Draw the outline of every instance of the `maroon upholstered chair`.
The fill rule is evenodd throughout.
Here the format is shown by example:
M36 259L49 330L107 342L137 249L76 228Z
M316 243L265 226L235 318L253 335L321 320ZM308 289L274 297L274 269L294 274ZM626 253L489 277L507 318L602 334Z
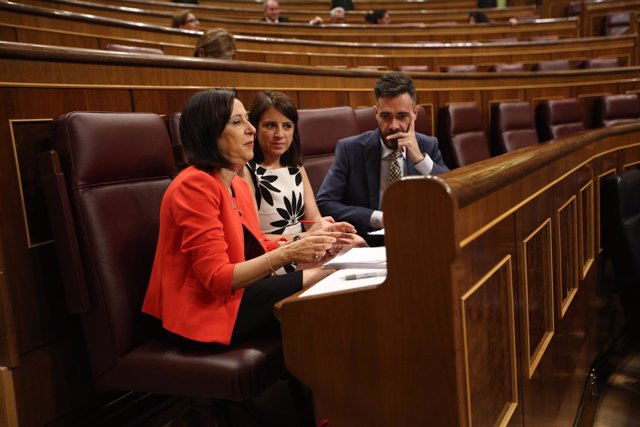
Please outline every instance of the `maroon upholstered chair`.
M347 106L339 107L316 109L302 109L298 111L298 128L301 144L301 150L303 158L303 163L315 195L334 159L336 142L340 139L361 133L358 126L353 109Z
M568 70L571 68L569 60L549 60L547 61L543 61L533 64L532 69L534 71L547 71Z
M614 57L607 58L590 58L585 60L580 63L579 68L583 69L602 68L613 68L619 66L619 62L618 58Z
M593 111L594 127L606 127L633 122L640 120L640 103L637 94L619 94L604 96L596 100Z
M536 108L536 123L539 141L542 142L571 135L581 131L585 129L582 116L582 111L579 103L576 98L569 98L565 99L546 100L539 103Z
M630 12L620 12L616 13L608 14L602 22L603 27L602 32L603 35L618 35L623 34L629 30L630 24Z
M566 16L569 17L578 16L581 14L582 8L582 0L578 0L580 1L571 1L566 7Z
M524 63L502 63L493 65L489 67L489 71L500 72L518 72L525 71L524 67Z
M625 329L637 338L640 337L640 315L638 308L640 301L640 169L632 168L620 174L609 176L603 180L601 187L601 222L604 252L605 256L610 259L612 264L616 289L619 294L625 316Z
M533 118L531 107L528 102L503 102L492 105L492 154L502 154L537 144L538 140Z
M159 54L161 55L165 53L161 49L155 48L143 47L127 45L119 44L108 44L106 47L107 50L114 51L130 53L149 54Z
M54 150L39 155L42 181L64 284L65 294L69 310L81 316L95 388L106 390L124 390L171 395L195 396L239 402L253 398L285 374L280 338L267 337L232 346L192 345L168 337L157 320L140 312L147 287L157 240L161 199L175 171L175 164L168 133L161 117L154 114L72 112L56 118L52 124Z
M489 149L483 128L481 112L477 104L473 103L464 103L450 104L440 109L439 116L438 137L445 161L450 168L455 168L471 164L490 157Z
M463 65L454 65L446 66L441 68L441 71L446 72L455 73L472 72L476 72L478 67L474 64L465 64Z

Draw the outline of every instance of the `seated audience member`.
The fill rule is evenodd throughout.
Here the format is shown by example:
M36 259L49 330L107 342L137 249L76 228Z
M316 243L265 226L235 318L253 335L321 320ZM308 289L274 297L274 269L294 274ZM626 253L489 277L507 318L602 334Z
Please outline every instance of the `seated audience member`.
M235 42L233 36L225 30L221 28L214 28L206 31L199 39L195 47L194 56L204 58L229 59L229 60L234 58L236 50Z
M180 10L173 16L172 23L172 28L177 28L189 30L199 30L199 20L195 16L190 10Z
M411 77L399 72L392 72L381 77L374 86L375 101L374 110L378 125L378 129L340 140L336 145L334 161L325 178L317 195L316 200L321 213L330 216L339 221L346 221L354 225L358 233L367 240L367 230L384 228L382 205L383 193L389 185L403 176L437 174L448 171L439 149L437 139L415 132L415 121L417 114L416 89ZM368 240L370 244L375 244L372 240Z
M264 21L274 23L289 22L288 18L280 16L279 5L278 1L274 0L265 0L264 5L264 14L261 21Z
M146 313L161 319L163 327L171 333L187 340L225 345L264 333L277 325L272 310L275 303L326 276L327 272L318 268L275 276L275 271L292 262L319 263L331 257L331 252L343 233L339 231L319 231L292 242L271 241L261 232L252 195L244 180L237 175L253 157L253 150L255 129L247 119L247 112L232 90L213 89L197 93L186 103L180 119L180 135L190 165L179 173L166 190L161 204L158 243L148 288L142 309Z
M386 25L391 23L391 19L390 15L388 11L384 9L375 9L365 15L365 19L368 23L373 24Z
M250 109L249 120L256 129L254 157L247 165L248 172L243 177L255 195L260 228L265 233L278 236L286 236L290 239L305 235L305 228L300 221L306 221L313 224L309 231L332 226L333 222L332 218L323 218L318 209L308 176L302 164L299 135L297 130L298 112L290 98L283 93L275 91L267 91L258 93ZM353 234L347 247L367 245L359 236ZM356 232L351 226L348 230ZM285 270L292 271L289 266Z
M468 20L469 24L486 23L490 22L487 16L484 12L470 12L468 16Z
M341 7L336 7L332 9L331 9L330 13L331 21L332 24L339 24L344 23L346 22L345 9Z
M331 8L341 7L346 11L354 10L355 8L352 0L332 0L331 3Z

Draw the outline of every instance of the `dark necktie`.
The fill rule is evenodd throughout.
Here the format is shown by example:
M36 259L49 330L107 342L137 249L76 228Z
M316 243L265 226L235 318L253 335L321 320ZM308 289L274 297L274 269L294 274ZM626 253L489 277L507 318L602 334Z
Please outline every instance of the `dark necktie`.
M392 161L389 170L389 174L388 183L391 184L400 179L402 176L399 160L402 158L402 154L396 150L391 153Z

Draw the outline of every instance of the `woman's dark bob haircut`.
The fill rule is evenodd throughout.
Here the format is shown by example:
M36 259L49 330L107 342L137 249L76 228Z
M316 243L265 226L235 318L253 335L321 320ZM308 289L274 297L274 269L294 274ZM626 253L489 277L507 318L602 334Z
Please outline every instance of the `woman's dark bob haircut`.
M293 167L299 167L302 163L300 148L300 141L298 129L298 113L296 107L288 96L281 92L275 91L263 91L258 94L254 100L250 109L249 120L256 129L254 149L254 157L253 161L260 164L265 158L259 143L259 124L263 114L271 108L274 108L294 123L294 128L292 142L288 150L282 154L280 161L284 166Z
M234 89L211 89L197 93L190 98L182 111L179 124L180 137L183 145L188 164L210 173L216 170L231 167L230 163L220 151L217 142L229 120L233 109L235 94Z

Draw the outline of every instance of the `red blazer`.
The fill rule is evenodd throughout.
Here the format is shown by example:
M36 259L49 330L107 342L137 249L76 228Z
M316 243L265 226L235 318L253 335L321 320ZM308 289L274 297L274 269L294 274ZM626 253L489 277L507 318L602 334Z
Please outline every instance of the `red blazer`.
M155 258L148 289L143 304L142 311L162 320L163 327L174 333L196 341L229 344L243 293L242 289L232 291L231 286L233 270L236 263L245 261L243 226L247 228L266 251L277 247L277 242L272 242L261 232L251 193L245 182L239 177L234 178L231 185L235 195L235 203L217 173L211 175L193 167L189 167L181 172L168 187L163 197L160 213L160 228Z

